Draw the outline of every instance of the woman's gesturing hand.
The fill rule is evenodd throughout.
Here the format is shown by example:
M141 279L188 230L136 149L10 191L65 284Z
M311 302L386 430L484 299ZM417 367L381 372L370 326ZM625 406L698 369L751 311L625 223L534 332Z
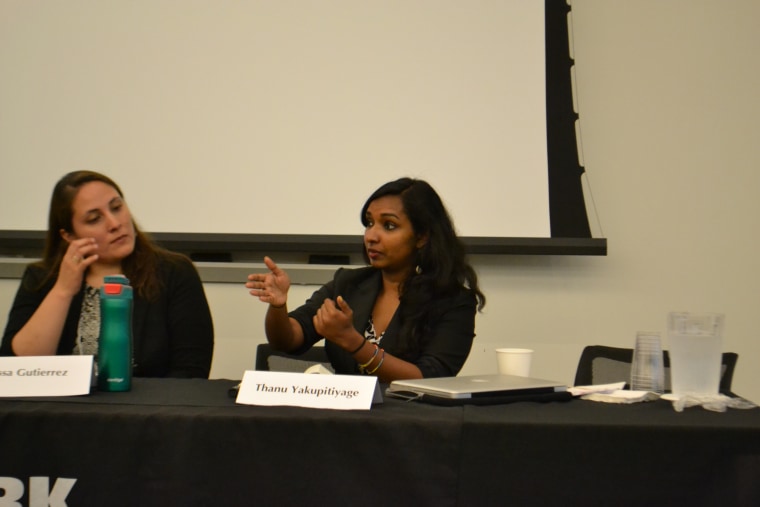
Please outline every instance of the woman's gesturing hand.
M290 281L289 277L285 271L279 268L273 260L267 256L263 260L270 272L262 274L249 274L246 286L252 296L256 297L261 301L269 304L275 307L283 307L287 301L287 295L290 285Z
M316 330L322 337L335 343L345 349L355 349L357 332L353 326L353 311L345 300L339 295L335 301L328 298L324 300L322 305L313 318L313 322Z

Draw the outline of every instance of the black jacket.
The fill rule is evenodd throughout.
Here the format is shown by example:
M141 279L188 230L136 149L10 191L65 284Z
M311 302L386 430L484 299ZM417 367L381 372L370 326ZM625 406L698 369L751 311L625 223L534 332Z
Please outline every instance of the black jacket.
M134 377L208 377L212 360L214 340L212 317L200 278L193 264L186 257L161 258L156 276L162 278L163 288L155 301L149 302L139 297L135 291L133 311L133 331ZM30 291L26 287L37 287L46 273L39 267L29 266L26 270L12 306L0 348L0 355L13 355L11 340L31 317L54 285L54 279L38 291ZM77 330L84 293L84 284L82 290L72 300L57 349L58 356L71 354L76 341Z
M464 287L455 297L442 297L435 305L441 316L434 324L429 336L425 336L417 350L405 350L404 337L400 335L401 323L398 310L386 330L380 344L387 352L416 365L425 377L455 376L461 369L469 354L475 334L476 301L474 295ZM382 286L381 271L371 267L355 269L339 269L332 280L315 292L304 305L289 313L300 324L304 332L305 344L296 354L304 352L323 338L315 331L312 319L326 298L334 300L341 295L352 309L354 327L363 336L376 299ZM359 374L358 366L350 354L326 339L325 348L336 373Z

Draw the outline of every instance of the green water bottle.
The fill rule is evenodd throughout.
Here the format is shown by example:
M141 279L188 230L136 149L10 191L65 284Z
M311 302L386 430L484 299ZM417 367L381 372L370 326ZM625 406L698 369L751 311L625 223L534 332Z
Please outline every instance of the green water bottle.
M104 277L104 283L100 290L100 330L98 350L98 389L102 391L113 391L122 392L131 390L132 370L132 324L133 290L129 285L129 281L123 274Z

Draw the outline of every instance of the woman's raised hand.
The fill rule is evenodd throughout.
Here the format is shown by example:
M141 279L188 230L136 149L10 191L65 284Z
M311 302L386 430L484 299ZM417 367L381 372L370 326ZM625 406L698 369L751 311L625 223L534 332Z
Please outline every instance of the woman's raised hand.
M270 272L262 274L249 274L246 286L252 296L256 297L261 301L269 304L274 307L283 307L287 301L287 295L290 285L290 281L289 277L285 271L279 268L273 260L267 256L264 258L264 262Z
M67 249L61 261L58 278L56 284L59 289L72 296L76 294L81 290L84 274L90 265L97 261L98 257L96 253L98 246L94 238L81 238L70 241Z

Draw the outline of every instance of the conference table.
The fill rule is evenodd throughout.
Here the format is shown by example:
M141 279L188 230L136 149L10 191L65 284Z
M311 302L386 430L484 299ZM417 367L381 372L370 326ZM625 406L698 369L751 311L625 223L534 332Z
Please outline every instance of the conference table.
M695 406L678 413L664 400L632 404L609 404L576 399L560 402L521 402L493 405L440 406L389 398L367 410L338 410L240 405L227 393L237 380L137 379L128 393L95 392L84 397L0 399L0 488L2 505L31 505L30 496L50 493L50 505L95 506L381 505L385 506L582 505L760 505L760 408L716 413ZM19 503L9 503L11 493Z

